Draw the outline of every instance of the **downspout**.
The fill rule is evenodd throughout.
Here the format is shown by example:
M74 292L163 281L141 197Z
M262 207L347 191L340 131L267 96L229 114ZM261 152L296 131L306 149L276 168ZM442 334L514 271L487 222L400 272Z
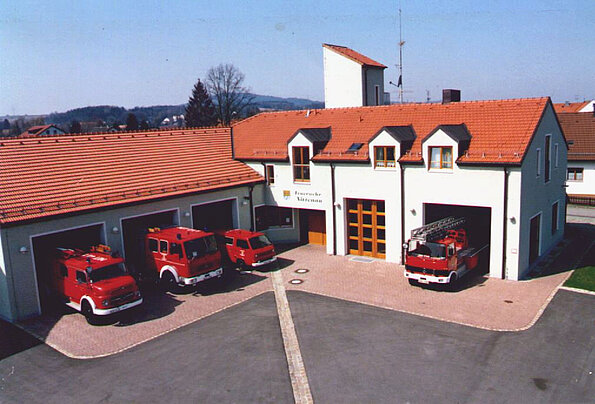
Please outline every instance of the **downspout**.
M232 156L232 160L235 160L235 154L234 141L233 132L233 128L234 127L230 126L230 138L231 148Z
M403 165L399 162L400 174L400 193L401 199L400 203L401 217L401 249L402 253L401 254L401 265L405 265L405 257L406 251L403 245L405 242L405 206L404 208L405 201L405 197L404 192L405 194L404 179L404 169Z
M503 243L502 260L501 279L506 279L506 268L507 246L507 233L508 211L507 207L508 203L508 188L509 172L507 168L508 167L504 167L504 195L503 218Z
M250 231L254 231L255 227L254 222L254 216L253 199L252 195L254 186L252 183L249 187L249 199L250 219Z
M335 200L336 196L335 189L335 167L333 163L330 163L331 173L331 188L332 210L333 232L333 255L336 255L337 240L336 229L336 213Z

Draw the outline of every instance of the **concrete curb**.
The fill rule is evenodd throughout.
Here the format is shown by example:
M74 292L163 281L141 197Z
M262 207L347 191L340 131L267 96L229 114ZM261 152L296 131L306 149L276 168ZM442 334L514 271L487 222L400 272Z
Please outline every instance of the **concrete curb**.
M595 292L593 291L585 290L571 287L565 286L561 286L560 289L583 294L591 295L595 296Z

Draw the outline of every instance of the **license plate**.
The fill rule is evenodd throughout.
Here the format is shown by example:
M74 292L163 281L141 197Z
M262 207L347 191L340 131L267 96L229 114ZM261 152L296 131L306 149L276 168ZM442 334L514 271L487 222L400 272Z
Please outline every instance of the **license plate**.
M424 278L420 278L419 281L420 283L429 284L429 281Z

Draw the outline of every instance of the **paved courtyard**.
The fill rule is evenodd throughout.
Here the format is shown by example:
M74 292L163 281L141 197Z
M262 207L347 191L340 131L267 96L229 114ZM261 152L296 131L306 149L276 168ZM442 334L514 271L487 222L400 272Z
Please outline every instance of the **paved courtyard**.
M209 316L272 290L271 273L280 271L286 289L311 293L475 327L492 330L510 331L527 329L538 319L557 289L564 281L592 239L584 235L592 234L592 229L579 227L570 234L574 240L568 248L560 249L561 254L549 262L546 273L532 279L518 282L495 279L484 276L468 276L455 293L435 288L410 286L402 274L403 266L378 260L367 263L353 261L353 257L329 256L321 246L310 245L300 246L281 253L276 267L242 274L233 269L228 270L221 281L207 282L199 286L196 292L176 295L162 293L154 289L145 289L145 303L139 308L115 317L112 321L100 326L88 326L83 316L75 312L47 315L21 323L22 327L55 349L73 358L86 358L104 356L120 352L176 329ZM297 278L303 282L297 286L289 282ZM295 273L300 269L307 269L307 273Z

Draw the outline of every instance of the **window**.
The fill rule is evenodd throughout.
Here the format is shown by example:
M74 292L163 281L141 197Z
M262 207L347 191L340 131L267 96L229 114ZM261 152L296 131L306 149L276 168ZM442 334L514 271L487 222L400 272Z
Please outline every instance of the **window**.
M293 147L293 164L294 182L310 182L309 159L309 147Z
M578 181L582 182L583 180L583 168L573 167L569 167L567 170L567 180L570 181Z
M65 277L69 276L68 275L68 271L67 268L64 264L60 264L60 276Z
M78 283L87 283L87 281L85 273L81 271L76 271L76 279Z
M242 239L238 239L237 242L237 247L243 249L249 249L248 243L247 241Z
M395 155L395 146L374 146L375 163L375 167L378 168L386 167L387 168L393 168L396 166Z
M559 166L559 145L556 143L554 146L555 164L555 168L558 168Z
M256 227L258 231L267 229L270 227L293 227L293 213L291 208L287 208L272 206L260 206L255 209Z
M266 174L265 172L266 180L268 185L273 185L275 181L274 168L274 166L272 165L266 165Z
M538 148L536 151L537 153L537 159L536 174L538 178L541 174L541 149Z
M170 246L170 254L174 255L178 255L181 259L183 256L182 245L174 242L172 242Z
M160 252L163 253L167 253L168 251L168 242L165 240L160 240L160 244L159 242L160 248Z
M380 98L379 91L379 87L377 84L375 87L375 105L380 105Z
M233 244L234 239L230 237L225 237L225 244L228 245L232 246Z
M148 241L149 249L152 252L157 252L158 250L158 240L150 238L149 239Z
M452 147L430 147L430 169L452 169Z
M544 155L544 180L546 183L550 181L550 168L551 136L547 135L545 138Z
M552 222L551 225L551 229L552 235L556 233L558 229L558 214L559 204L560 203L556 202L552 205L552 211L551 218Z

